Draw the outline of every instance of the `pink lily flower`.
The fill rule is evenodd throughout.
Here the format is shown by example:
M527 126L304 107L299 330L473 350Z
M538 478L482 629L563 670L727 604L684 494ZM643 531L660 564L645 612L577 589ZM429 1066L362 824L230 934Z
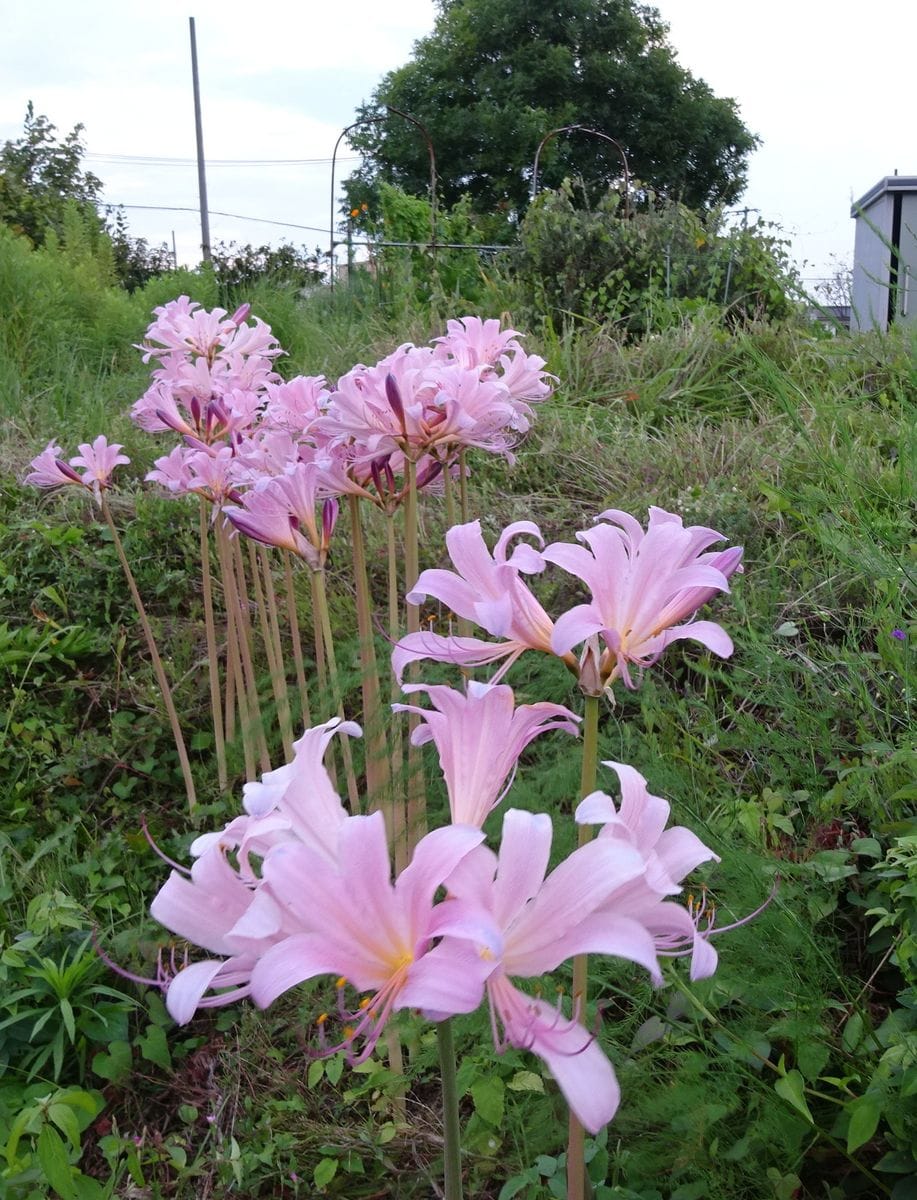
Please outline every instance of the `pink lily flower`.
M424 721L413 731L412 742L419 746L431 741L435 744L448 793L452 822L481 828L489 813L502 801L511 786L519 756L528 744L542 733L558 728L576 736L580 718L564 706L544 702L516 707L512 689L505 685L492 685L469 680L465 694L445 686L403 685L404 693L426 692L436 711L409 704L393 704L393 710L417 713Z
M521 336L515 329L502 330L498 319L483 319L473 316L447 321L447 334L434 339L436 358L450 358L465 368L494 367L503 353L522 348L517 338Z
M109 446L106 436L100 435L91 444L85 443L78 445L79 454L69 459L69 465L74 468L81 467L85 468L82 478L84 485L92 490L98 498L101 490L108 487L114 470L118 465L129 464L131 459L120 453L123 447L116 443Z
M83 486L83 479L62 458L63 449L52 440L40 454L30 462L31 471L23 479L24 484L48 489L71 485Z
M418 604L431 595L458 616L472 620L503 642L494 643L466 637L446 637L429 632L412 633L399 641L392 655L392 667L400 681L406 664L424 658L464 665L481 665L505 659L505 664L491 682L496 682L526 648L552 653L553 624L550 617L519 577L521 573L534 573L543 569L543 556L530 545L518 544L508 556L509 542L520 533L527 533L542 541L538 526L526 521L513 523L503 531L491 554L486 547L478 520L464 525L453 526L446 534L446 544L457 572L435 569L423 571L407 597L408 604ZM575 671L575 658L566 656Z
M555 653L563 654L597 634L606 642L600 666L602 681L607 684L620 677L628 688L636 687L629 668L652 666L669 644L678 639L694 639L721 657L729 657L734 645L722 627L711 621L691 621L678 625L718 592L729 592L728 577L738 569L742 549L737 547L717 553L701 553L723 535L704 527L684 527L680 516L652 507L646 532L630 514L610 509L600 515L601 524L576 536L589 547L556 542L544 550L543 557L582 579L593 593L590 603L574 607L557 620L551 641Z
M247 492L241 499L242 507L227 506L223 511L231 523L243 534L265 544L289 549L303 559L314 570L320 570L324 564L338 510L338 500L327 497L327 475L316 462L298 462L281 475L269 479L261 486ZM323 491L326 497L322 503L321 524L316 517L316 506Z
M357 991L369 992L353 1012L341 1011L345 1024L343 1043L357 1062L369 1057L391 1013L404 1008L422 1008L449 1015L471 1011L479 1005L500 939L489 921L475 908L452 898L434 905L434 893L483 837L482 831L453 825L428 833L416 846L411 862L393 884L383 816L380 812L349 818L341 828L338 863L334 866L306 845L278 845L263 862L265 884L291 922L303 930L273 945L260 957L251 974L251 996L260 1007L266 1007L282 993L315 976L330 974L350 982ZM467 950L457 957L433 942L445 937L482 946L486 953Z
M360 735L360 726L335 718L309 730L294 744L294 761L243 787L246 813L234 819L221 831L204 834L192 842L191 851L196 860L190 872L172 863L175 868L150 908L155 920L190 942L228 959L209 959L186 966L173 977L155 981L165 987L167 1008L177 1022L186 1024L198 1007L213 1007L249 996L251 972L262 953L285 937L302 930L272 895L255 865L282 844L302 845L327 863L337 864L340 833L348 818L322 761L333 735ZM237 866L231 866L227 855L233 854Z
M592 918L614 890L640 878L646 865L638 849L612 839L598 839L572 853L546 878L553 831L547 814L533 814L511 809L505 814L499 856L482 846L467 856L447 882L449 893L488 912L503 935L503 946L486 986L497 1050L511 1045L537 1053L548 1064L570 1107L588 1131L595 1132L613 1118L621 1095L611 1064L593 1035L578 1021L578 1012L567 1019L559 1008L521 992L511 979L538 977L557 968L565 959L584 952L612 954L645 965L657 982L661 981L653 938L639 920L623 915L597 921Z
M105 436L100 434L92 444L84 443L78 446L79 454L71 458L68 465L61 457L61 449L53 441L48 444L43 452L30 463L32 470L24 479L24 483L44 488L51 488L67 485L79 485L92 492L98 502L101 496L101 491L109 487L113 471L118 465L129 464L131 460L120 452L123 447L119 444L109 445ZM77 467L85 468L81 474L76 471Z
M719 857L690 830L680 826L666 828L671 809L666 800L649 794L646 779L630 765L608 761L603 764L616 772L621 790L621 804L616 808L613 799L603 792L597 791L584 798L576 809L575 818L579 824L601 824L598 840L611 839L633 847L642 855L646 863L646 871L640 878L629 881L609 896L602 911L618 916L626 914L640 921L653 935L659 954L691 953L691 980L710 976L716 968L717 954L707 939L710 929L702 931L692 903L688 909L665 900L667 896L680 892L683 879L705 861L719 861Z
M166 1008L179 1024L187 1023L198 1007L210 1007L233 1002L250 994L251 972L260 956L284 934L284 913L267 891L243 879L227 860L227 847L219 842L198 858L189 873L174 870L151 904L151 913L156 920L177 935L221 957L188 964L166 983ZM209 989L226 989L214 993L205 997Z

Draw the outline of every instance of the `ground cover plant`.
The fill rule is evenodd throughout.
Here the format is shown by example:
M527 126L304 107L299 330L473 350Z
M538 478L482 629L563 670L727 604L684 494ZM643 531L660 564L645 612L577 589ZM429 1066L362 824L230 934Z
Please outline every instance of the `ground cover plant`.
M511 521L534 521L555 545L613 506L641 517L652 503L745 546L744 571L710 613L736 643L731 660L673 646L636 687L601 703L597 758L630 764L722 860L708 879L726 924L755 910L779 873L777 894L763 914L720 940L717 974L691 982L683 963L664 966L668 988L654 990L644 970L618 959L596 970L589 988L603 1011L598 1041L614 1063L624 1100L612 1123L585 1141L586 1170L600 1197L911 1196L914 1167L914 918L913 578L914 356L908 337L828 339L797 323L727 330L707 314L629 343L609 329L533 328L524 343L562 381L517 452L516 466L476 461L469 489L488 548ZM212 729L197 510L153 494L140 483L160 453L126 416L150 380L135 351L154 307L185 291L209 308L217 302L208 278L157 281L154 291L116 299L102 287L42 310L40 288L21 289L24 271L68 272L73 264L13 244L3 270L18 274L16 322L2 349L10 418L0 534L0 655L8 683L3 724L4 787L0 1134L4 1186L11 1195L431 1195L443 1158L435 1030L406 1013L400 1023L406 1086L382 1049L351 1070L342 1055L315 1058L315 1016L336 1006L335 980L316 980L260 1012L244 1005L205 1011L176 1028L156 990L135 988L103 966L91 936L122 966L149 975L166 937L144 913L166 876L142 829L179 864L196 838L236 817L246 765L241 733L227 745L227 790L220 789ZM567 1124L553 1074L522 1048L494 1057L486 1011L456 1019L464 1181L471 1196L565 1196ZM334 375L445 331L446 309L390 312L348 292L303 303L289 294L253 296L254 309L291 353L281 372ZM125 448L109 503L163 657L190 755L197 805L189 814L178 756L112 537L78 487L50 500L20 485L29 461L52 439L73 449L103 431ZM555 813L556 856L573 850L571 808L580 784L580 750L558 732L526 749L504 808ZM519 657L511 676L518 702L585 708L571 673L545 654ZM434 496L419 505L423 567L447 570L445 500ZM328 565L332 625L356 629L356 595L345 553L332 549ZM365 717L359 638L338 645L339 688L346 717ZM559 615L589 597L559 568L530 580L546 610ZM283 761L279 714L266 661L258 684L270 763ZM367 524L371 587L387 586L385 526ZM124 345L102 348L105 305L121 306ZM447 795L427 762L431 819L447 811ZM53 329L67 361L28 354ZM313 636L308 597L300 605L303 640ZM484 316L514 303L509 291ZM484 829L498 835L502 809Z

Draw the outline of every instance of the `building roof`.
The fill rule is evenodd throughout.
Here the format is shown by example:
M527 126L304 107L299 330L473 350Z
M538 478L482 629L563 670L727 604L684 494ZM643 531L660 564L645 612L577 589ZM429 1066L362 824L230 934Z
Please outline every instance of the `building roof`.
M887 193L898 192L917 193L917 176L894 175L883 178L871 188L858 200L854 202L851 208L851 217L857 217L883 196Z

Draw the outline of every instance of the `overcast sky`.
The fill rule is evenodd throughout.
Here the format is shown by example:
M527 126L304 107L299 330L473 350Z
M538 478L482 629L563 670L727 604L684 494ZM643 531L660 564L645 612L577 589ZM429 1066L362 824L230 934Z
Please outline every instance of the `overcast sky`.
M105 199L122 204L196 208L198 201L187 16L196 18L212 239L259 243L289 240L312 247L328 244L330 159L336 138L383 73L407 61L413 42L433 29L433 0L349 0L344 4L275 0L243 5L234 0L188 0L138 4L128 0L0 0L0 140L19 136L28 99L65 134L77 121L85 125L86 163L105 183ZM764 142L751 159L749 186L742 202L785 229L805 277L829 276L835 259L852 258L853 230L849 205L886 174L917 174L917 146L914 135L912 51L917 44L917 4L912 0L874 0L872 6L837 0L657 0L681 63L722 95L736 99L745 122ZM130 231L155 243L176 238L180 260L194 261L201 238L195 214L129 208ZM219 211L315 228L300 229L217 216ZM290 166L250 160L319 159ZM354 166L344 146L338 179Z

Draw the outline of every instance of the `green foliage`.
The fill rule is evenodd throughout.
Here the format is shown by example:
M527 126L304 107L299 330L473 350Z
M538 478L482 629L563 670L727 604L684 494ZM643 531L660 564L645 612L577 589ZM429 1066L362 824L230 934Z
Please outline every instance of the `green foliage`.
M0 1066L32 1080L41 1073L59 1082L66 1065L83 1077L89 1046L125 1037L128 1013L134 1005L130 998L99 981L104 969L87 936L79 945L72 945L62 938L56 955L47 952L48 940L30 932L21 935L0 954L0 975L5 983L0 1011ZM64 895L52 898L64 911L53 915L56 928L66 928L74 914ZM43 897L38 897L30 903L28 918L35 922L34 910Z
M299 292L320 282L323 277L320 265L320 250L310 252L304 247L298 248L288 243L277 246L264 245L257 247L247 244L230 243L218 243L212 249L212 267L220 292L222 303L227 306L236 298L244 295L256 283L263 280L273 287L289 288Z
M793 281L783 243L760 227L726 230L719 210L703 216L673 202L624 217L618 192L607 193L594 208L578 204L574 187L566 180L556 192L543 192L529 210L520 230L522 250L513 263L526 307L532 314L546 313L561 321L572 316L610 322L630 335L656 331L706 313L714 317L721 309L732 322L753 317L786 318L794 309L788 295Z
M453 311L456 304L480 304L491 288L482 266L482 253L472 248L477 244L487 245L485 232L471 210L469 196L463 196L450 208L438 208L434 219L429 199L409 195L398 187L382 182L379 186L375 215L363 218L361 231L379 239L379 246L370 245L370 271L375 279L378 297L392 319L409 317L419 304L444 313ZM358 280L366 272L358 265L354 272ZM429 248L435 232L437 249Z
M82 159L85 152L81 137L83 126L78 124L61 140L56 137L56 127L44 116L35 114L31 100L27 106L23 134L18 140L5 142L0 153L0 222L29 238L36 245L42 245L51 232L60 235L63 231L69 206L76 205L99 232L102 224L93 206L102 188L102 181L82 168Z
M518 4L518 0L444 0L433 33L416 43L412 61L383 77L370 102L359 109L360 118L383 117L387 105L420 119L428 130L436 152L439 185L447 205L468 193L476 213L503 213L505 227L526 208L535 149L548 131L575 123L604 132L623 144L633 173L659 193L698 207L736 199L744 186L746 160L757 141L740 121L734 101L717 98L708 86L680 67L657 12L628 0L567 0L549 7ZM351 182L353 201L364 200L366 183L383 180L418 195L428 190L429 168L425 141L415 126L394 115L354 130L350 140L368 159ZM541 158L540 172L547 186L557 186L566 175L575 173L606 183L621 176L620 158L598 139L570 135L553 139Z
M101 1200L112 1195L112 1191L81 1171L77 1165L83 1152L82 1135L104 1107L103 1097L97 1092L70 1087L45 1091L44 1085L35 1085L18 1095L10 1089L0 1089L0 1140L4 1143L5 1161L0 1168L3 1194L13 1200L41 1200L50 1195L65 1200Z

